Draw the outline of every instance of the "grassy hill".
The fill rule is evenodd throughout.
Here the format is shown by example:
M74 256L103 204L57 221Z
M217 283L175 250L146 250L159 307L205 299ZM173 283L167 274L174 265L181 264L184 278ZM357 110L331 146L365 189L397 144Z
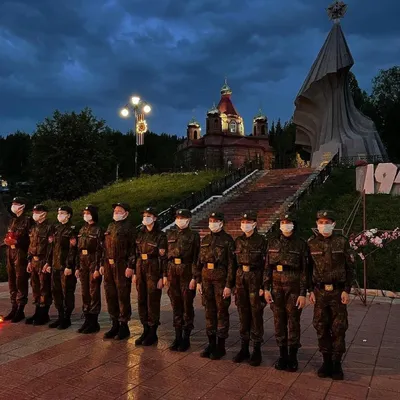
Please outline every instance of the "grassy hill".
M335 211L337 215L337 228L342 228L360 195L355 189L355 169L338 169L334 170L330 179L318 188L310 195L302 200L300 208L296 213L298 220L300 234L306 239L312 235L310 227L315 227L316 213L317 209L330 209ZM367 276L368 288L373 288L400 291L400 240L390 242L387 247L378 250L367 259L368 272ZM380 195L367 195L366 202L367 229L375 228L385 230L392 230L400 226L400 196ZM351 232L358 233L362 231L362 208L360 207ZM358 257L358 279L361 286L363 281L362 262Z

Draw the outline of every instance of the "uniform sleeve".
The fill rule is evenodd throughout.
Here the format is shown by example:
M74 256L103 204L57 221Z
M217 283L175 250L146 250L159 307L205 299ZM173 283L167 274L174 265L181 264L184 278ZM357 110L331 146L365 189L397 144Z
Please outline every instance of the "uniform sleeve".
M265 236L262 236L263 239L261 249L262 259L263 263L262 267L264 268L263 271L263 276L266 263L265 265L266 257L267 245L267 241ZM260 289L263 290L264 290L264 276L262 280L261 278L261 282L260 285L261 285Z
M127 267L135 271L136 269L136 231L134 226L132 226L131 233L131 237L128 250L128 263Z
M197 285L202 283L202 273L203 265L201 261L201 256L200 258L202 244L203 244L207 237L206 235L200 242L199 254L197 262L195 267L194 268L193 274L196 280Z
M200 235L196 232L195 231L193 246L193 254L192 271L192 275L193 279L197 280L197 270L199 257L200 247Z
M271 290L272 286L272 280L273 270L270 264L269 255L269 250L270 244L268 240L267 242L265 254L264 275L263 282L264 286L264 290L269 291Z
M227 242L227 256L228 260L227 269L227 276L226 287L232 289L235 285L235 281L237 269L237 266L235 254L235 244L234 239L230 237Z
M306 296L309 285L308 280L309 280L308 265L308 247L306 243L302 240L301 256L300 261L301 262L300 269L300 296Z
M162 279L162 278L167 276L168 260L168 242L167 237L165 233L160 234L159 245L159 264L160 274L159 278Z
M52 266L53 261L54 247L54 241L55 229L54 225L49 225L48 230L48 236L47 234L48 239L47 252L45 258L45 262L50 266Z
M310 243L313 238L314 240L314 236L313 236L308 239L307 244L307 253L308 261L307 259L308 283L308 291L311 292L314 290L313 271L314 273L314 261L311 255L311 250Z
M107 230L104 234L103 237L102 251L100 252L102 253L101 258L101 265L99 265L103 267L105 266L106 258L106 244L105 246L106 240L106 235L108 235L110 230L110 225L108 225Z
M350 246L349 242L346 237L345 248L345 262L346 276L345 291L350 294L355 277L355 260L354 253Z
M74 227L71 229L70 240L69 249L67 257L67 262L66 264L69 268L74 270L76 267L76 261L78 252L77 249L78 249L77 242L77 233Z
M104 232L102 228L99 228L98 231L97 243L96 252L96 261L95 270L98 271L99 271L101 265L103 265L102 261L103 257L104 245Z
M75 270L79 271L81 267L80 266L80 262L79 245L79 236L83 235L82 234L83 228L81 228L78 234L77 243L77 251L75 257Z

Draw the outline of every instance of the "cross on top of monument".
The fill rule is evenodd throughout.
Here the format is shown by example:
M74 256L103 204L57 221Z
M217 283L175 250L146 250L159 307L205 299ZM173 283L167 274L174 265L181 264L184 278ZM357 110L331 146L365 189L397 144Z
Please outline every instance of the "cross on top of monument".
M344 16L347 10L347 5L342 1L334 1L327 9L327 13L330 19L331 20L335 23L339 23L340 21Z

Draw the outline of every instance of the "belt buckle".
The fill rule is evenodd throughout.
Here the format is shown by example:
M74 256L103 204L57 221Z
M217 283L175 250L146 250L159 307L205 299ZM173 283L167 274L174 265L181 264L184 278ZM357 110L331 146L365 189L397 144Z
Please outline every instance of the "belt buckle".
M88 250L82 250L82 255L87 255L88 254Z
M179 258L175 258L174 260L174 264L177 265L181 265L182 264L182 260Z
M11 245L10 248L12 249L16 249L16 246L15 245Z
M114 265L115 264L114 259L109 259L108 261L110 265Z
M141 254L141 259L144 260L148 260L148 255L146 254Z
M325 284L324 286L324 290L328 292L329 292L333 291L333 285L331 284Z
M207 263L207 269L212 270L214 269L214 263Z
M250 272L250 266L248 265L243 265L242 268L244 272Z
M283 265L277 265L276 270L279 272L283 272Z
M33 256L33 260L35 261L39 261L39 257L37 256Z

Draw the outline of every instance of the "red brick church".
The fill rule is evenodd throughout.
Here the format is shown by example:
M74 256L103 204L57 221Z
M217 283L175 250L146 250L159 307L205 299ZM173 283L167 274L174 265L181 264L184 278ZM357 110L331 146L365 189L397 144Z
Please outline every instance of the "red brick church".
M178 164L187 168L222 168L231 167L236 168L241 166L246 161L259 157L263 160L266 167L272 163L273 151L269 144L267 117L260 112L253 119L253 128L251 134L245 136L243 120L234 106L231 99L232 92L225 79L225 83L221 89L221 97L217 106L213 106L207 113L206 122L206 133L202 137L201 126L194 118L190 121L187 127L187 138L177 149L177 160Z

